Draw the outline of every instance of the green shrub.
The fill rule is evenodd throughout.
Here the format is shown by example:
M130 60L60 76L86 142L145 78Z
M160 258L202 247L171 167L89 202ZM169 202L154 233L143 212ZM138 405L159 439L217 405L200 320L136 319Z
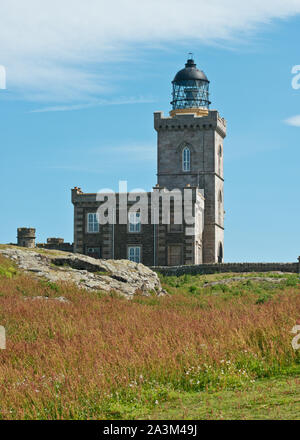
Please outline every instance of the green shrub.
M269 300L270 299L270 295L266 294L262 294L256 301L256 304L263 304Z
M15 268L13 267L6 267L0 266L0 277L11 278L17 274L17 272Z

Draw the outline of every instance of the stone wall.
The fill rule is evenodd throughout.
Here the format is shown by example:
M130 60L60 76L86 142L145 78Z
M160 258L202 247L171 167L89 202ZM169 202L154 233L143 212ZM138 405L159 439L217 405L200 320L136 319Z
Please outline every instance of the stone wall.
M236 273L251 272L270 272L275 271L295 273L300 273L300 261L295 263L234 263L212 264L206 264L186 266L162 267L152 267L152 271L153 270L167 276L179 276L187 274L195 275L232 272Z
M69 252L72 253L73 251L73 244L69 243L67 243L63 241L64 242L58 243L51 242L43 243L39 243L35 246L38 248L46 249L51 250L57 250L65 252Z

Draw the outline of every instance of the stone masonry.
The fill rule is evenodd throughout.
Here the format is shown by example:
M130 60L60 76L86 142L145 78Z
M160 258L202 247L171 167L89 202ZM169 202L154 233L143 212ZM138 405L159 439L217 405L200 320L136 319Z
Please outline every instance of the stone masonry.
M18 228L17 233L17 245L22 247L33 248L35 247L36 231L34 228Z
M220 117L217 111L209 111L207 116L198 116L192 113L188 114L178 114L172 117L164 117L162 112L155 112L154 117L154 125L158 135L158 184L171 190L175 188L182 188L189 184L204 190L205 203L203 249L203 263L212 263L223 260L224 238L224 185L223 162L223 142L226 135L226 121ZM191 168L189 172L182 171L181 163L182 151L187 145L191 151Z
M72 191L72 202L74 206L74 252L80 253L103 259L128 259L128 248L136 246L140 247L141 251L141 262L147 266L160 265L168 265L170 261L169 250L175 246L179 249L178 260L182 264L200 264L202 260L202 216L204 209L204 198L201 192L196 188L190 188L193 195L193 202L194 214L198 221L195 227L196 230L194 235L186 235L186 227L189 225L184 224L174 232L171 225L162 224L162 212L159 208L159 224L151 224L151 193L147 193L148 201L148 224L142 224L139 232L130 232L128 224L107 224L99 226L99 231L94 233L89 232L87 223L88 215L95 213L101 204L97 199L97 194L84 194L80 188L74 188ZM120 194L116 194L116 218L119 219L120 201ZM128 202L128 210L133 204L133 202ZM157 191L160 189L157 185L152 191ZM173 213L171 205L171 215Z
M161 207L159 207L159 224L141 224L139 231L132 232L127 224L104 224L89 230L89 219L93 219L100 205L97 201L97 194L84 193L80 188L76 187L72 190L72 202L74 206L74 252L86 254L96 258L131 259L131 253L137 252L136 260L150 266L169 266L190 265L206 263L222 263L224 255L224 181L223 162L224 140L226 136L226 122L216 110L209 110L209 82L205 74L197 68L195 62L190 58L185 68L177 73L173 82L173 109L168 117L164 117L162 112L154 112L154 127L157 133L157 185L153 190L166 191L180 190L183 198L186 188L192 189L192 211L195 218L194 234L188 233L188 225L185 218L180 225L163 225ZM116 219L119 213L121 194L116 194ZM149 218L151 218L151 193L147 193Z

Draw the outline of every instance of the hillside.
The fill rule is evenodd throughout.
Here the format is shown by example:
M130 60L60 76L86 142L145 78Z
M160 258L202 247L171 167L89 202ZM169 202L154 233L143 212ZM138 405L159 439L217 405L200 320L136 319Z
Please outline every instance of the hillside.
M169 294L160 296L151 291L148 296L137 290L131 301L115 292L84 288L68 281L54 281L22 269L12 260L0 254L0 324L7 329L7 349L0 351L0 419L87 419L154 418L299 418L300 353L292 348L292 330L300 316L300 285L297 275L280 273L256 274L221 274L202 276L161 277L162 286Z

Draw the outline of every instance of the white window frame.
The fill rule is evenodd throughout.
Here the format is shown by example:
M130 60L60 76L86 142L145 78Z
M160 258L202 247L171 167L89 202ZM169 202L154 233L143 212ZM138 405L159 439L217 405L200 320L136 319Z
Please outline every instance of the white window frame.
M97 213L87 213L87 233L99 233L100 228L99 226L99 222L97 217Z
M191 168L191 153L190 149L186 146L185 146L182 152L182 170L185 172L190 172Z
M129 212L128 215L128 232L133 233L140 233L141 231L141 213L139 212Z
M141 246L137 246L133 245L132 246L128 246L127 252L128 256L128 260L133 262L140 263L141 263Z

